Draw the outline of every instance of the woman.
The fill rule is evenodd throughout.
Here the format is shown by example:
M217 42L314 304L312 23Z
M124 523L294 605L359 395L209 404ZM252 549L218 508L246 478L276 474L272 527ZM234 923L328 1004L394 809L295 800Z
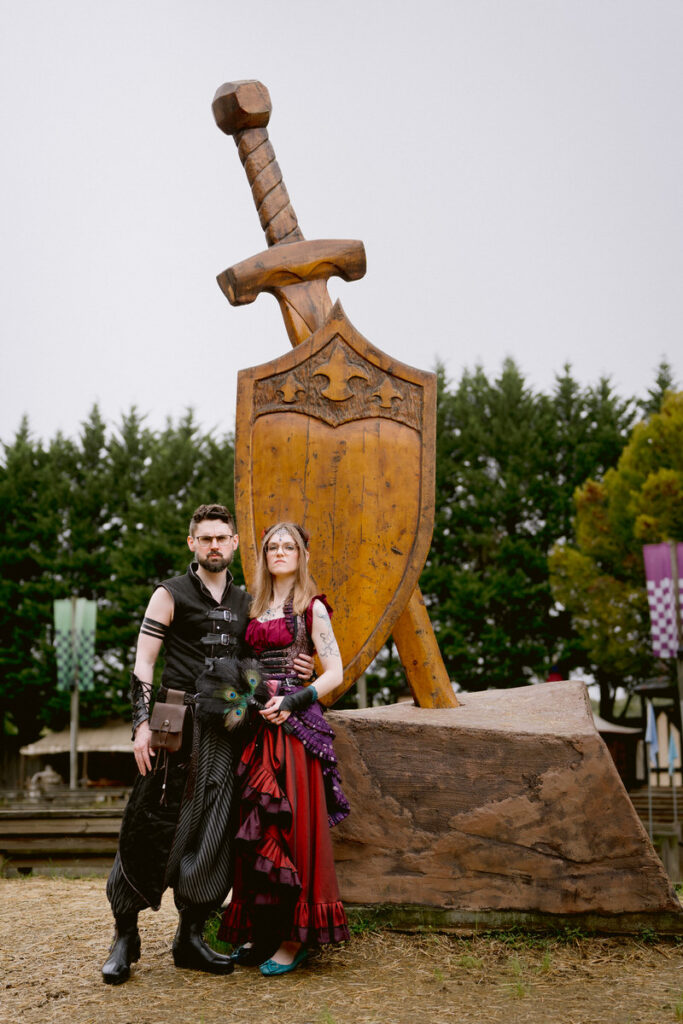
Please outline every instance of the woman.
M239 826L236 838L236 874L232 900L224 914L218 938L242 945L233 956L238 964L259 964L262 975L287 974L306 959L308 947L349 939L348 925L338 891L329 830L350 812L343 794L332 745L333 732L325 721L317 699L333 691L342 682L343 668L324 595L317 595L308 570L308 534L297 524L282 522L264 531L246 640L260 663L271 695L260 714L255 734L246 745L236 774L242 785ZM324 670L314 683L303 687L292 666L299 653L311 653L314 647Z

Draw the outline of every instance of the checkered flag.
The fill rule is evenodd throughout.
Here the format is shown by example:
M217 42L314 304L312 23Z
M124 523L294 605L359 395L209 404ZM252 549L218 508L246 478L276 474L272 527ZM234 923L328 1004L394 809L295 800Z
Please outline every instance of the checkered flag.
M70 693L73 681L73 649L72 626L72 601L68 599L54 600L54 640L57 668L57 690Z
M660 658L677 658L679 641L677 623L677 601L680 609L681 595L681 583L683 579L683 543L674 546L677 558L678 570L678 594L675 593L675 585L672 569L672 548L667 542L657 544L645 545L643 550L647 583L647 593L650 612L653 653Z
M94 679L95 638L96 614L96 602L83 599L77 599L76 604L75 625L77 640L76 647L78 659L79 679L79 690L84 691L91 691L95 690Z
M93 672L94 668L95 644L96 602L81 598L54 600L54 617L55 631L54 638L57 666L57 689L64 692L71 692L76 671L78 670L79 690L94 690Z

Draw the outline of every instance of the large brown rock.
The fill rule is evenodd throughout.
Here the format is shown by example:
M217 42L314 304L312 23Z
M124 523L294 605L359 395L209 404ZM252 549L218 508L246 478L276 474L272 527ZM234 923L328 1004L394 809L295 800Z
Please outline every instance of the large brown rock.
M338 875L344 901L356 904L409 904L466 912L527 911L554 914L682 914L669 880L630 801L607 750L595 728L583 682L558 682L507 690L462 695L460 708L428 709L402 704L367 710L332 712L328 715L337 733L336 748L352 814L333 831Z

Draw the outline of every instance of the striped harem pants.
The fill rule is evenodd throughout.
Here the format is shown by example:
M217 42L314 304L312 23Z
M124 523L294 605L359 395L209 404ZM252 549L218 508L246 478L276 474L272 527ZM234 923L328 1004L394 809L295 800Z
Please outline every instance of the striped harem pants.
M190 779L190 752L184 748L170 757L167 774L160 760L151 773L137 778L123 816L116 858L107 883L107 896L115 917L135 913L147 907L158 910L165 888L172 888L177 909L203 908L208 912L221 906L232 887L234 822L233 807L235 748L229 733L222 734L207 726L200 726L198 753L194 779ZM165 799L162 803L162 786L166 775ZM157 759L166 756L158 752Z

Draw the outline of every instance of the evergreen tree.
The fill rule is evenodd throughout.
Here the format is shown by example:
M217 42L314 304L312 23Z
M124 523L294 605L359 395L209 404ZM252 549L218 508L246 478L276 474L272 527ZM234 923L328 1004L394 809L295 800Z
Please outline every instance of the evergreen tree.
M186 569L190 556L185 543L190 516L199 503L207 500L232 505L234 452L231 436L220 438L200 432L189 410L176 426L170 419L162 431L149 430L135 408L122 418L119 428L110 434L95 406L75 442L58 435L47 448L32 439L25 419L12 443L3 445L4 457L0 466L0 621L6 643L0 650L0 714L7 730L18 732L21 743L34 739L45 724L57 729L69 720L69 696L57 691L53 636L53 599L77 596L97 601L98 609L94 692L81 694L81 724L95 724L109 717L128 713L128 684L140 620L155 584Z
M569 611L585 650L585 664L601 685L601 714L610 718L617 686L630 687L655 671L656 664L652 654L642 550L642 544L683 538L683 393L669 393L658 412L636 425L616 467L607 471L602 480L588 479L575 493L575 543L558 543L550 557L552 587L557 598Z
M520 685L534 678L544 678L553 664L560 663L565 673L581 662L582 646L567 613L557 606L550 588L546 556L559 536L571 536L572 493L592 467L606 468L616 462L633 420L633 403L618 399L605 379L595 388L581 389L566 366L552 396L536 395L528 388L513 361L507 360L497 381L490 382L481 368L464 374L456 391L449 394L442 370L438 370L439 384L437 455L437 511L433 543L421 583L449 673L465 690Z
M667 394L676 390L677 385L673 373L673 369L668 360L662 358L658 366L654 386L648 390L648 399L639 401L639 407L646 418L659 412L663 401Z
M53 695L55 678L54 655L51 644L52 602L55 592L54 577L44 571L45 564L56 558L62 522L59 512L59 473L63 472L70 456L69 444L58 435L48 451L31 437L28 422L25 417L12 443L3 445L4 457L0 479L0 621L3 639L0 655L0 698L4 719L18 735L20 743L36 737L35 723L47 710ZM52 474L51 459L58 468L57 474Z

